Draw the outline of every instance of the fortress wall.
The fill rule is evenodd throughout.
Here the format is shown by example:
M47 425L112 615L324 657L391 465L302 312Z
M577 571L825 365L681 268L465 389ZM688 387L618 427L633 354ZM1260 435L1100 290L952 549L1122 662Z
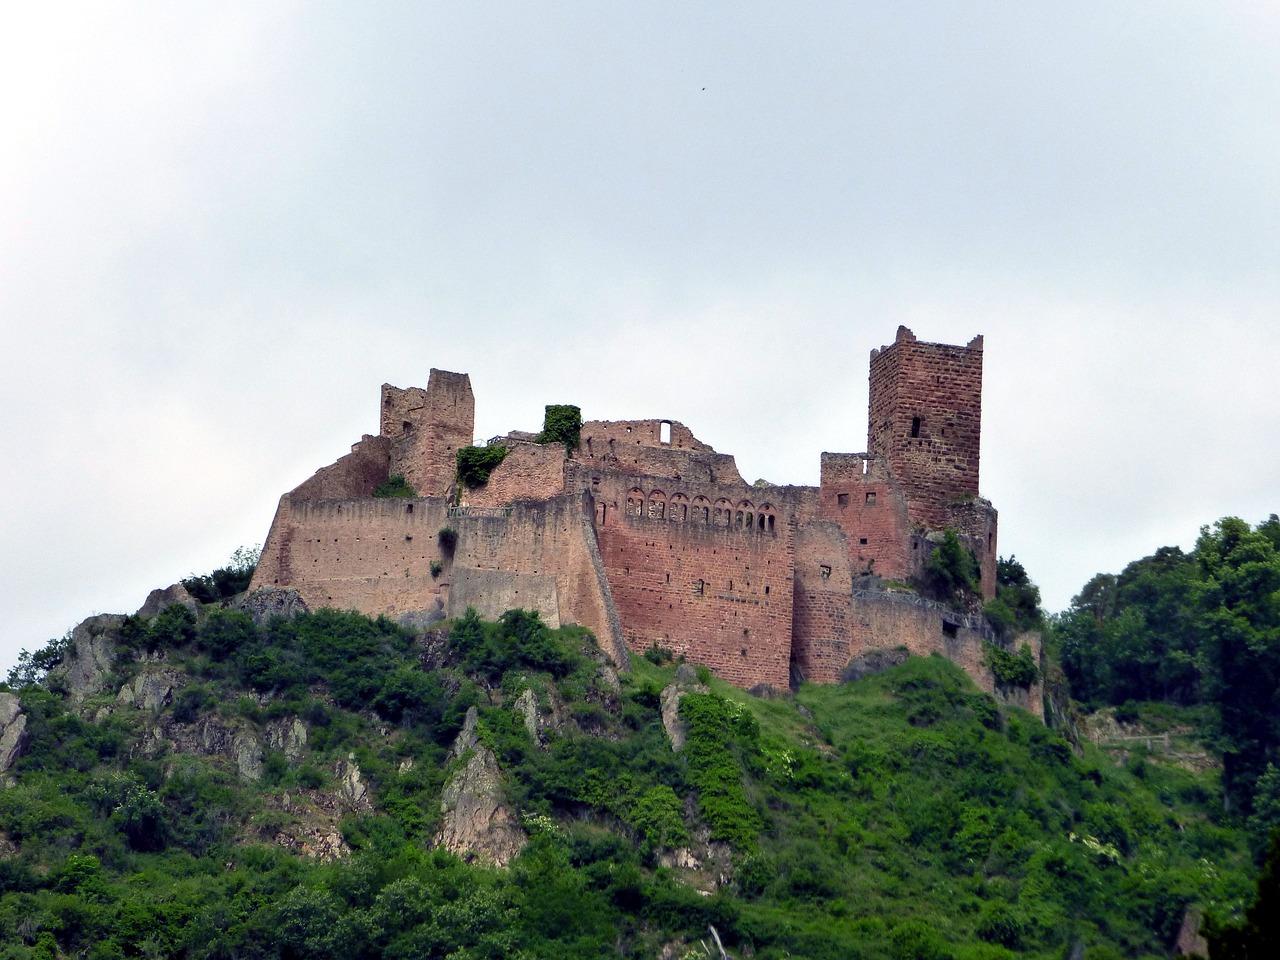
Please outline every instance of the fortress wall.
M322 468L292 491L289 496L300 499L322 499L371 496L374 489L388 478L388 466L391 443L384 438L367 435L351 447L351 452L327 467Z
M508 446L508 453L503 461L491 474L487 484L477 489L463 491L464 500L468 505L503 506L518 500L543 500L557 497L565 493L565 452L562 444L513 443Z
M850 656L858 656L873 650L904 646L912 655L927 656L938 652L961 667L982 691L995 695L1003 702L1022 707L1037 716L1042 716L1042 686L1037 684L1026 690L997 691L991 671L983 662L985 652L982 635L962 623L960 618L933 605L919 603L912 595L885 594L869 597L863 593L852 598ZM1040 637L1035 634L1024 634L1013 643L1012 650L1015 654L1024 640L1031 646L1036 663L1040 663Z
M437 536L445 521L447 503L442 499L392 499L299 500L287 496L281 501L251 587L284 586L296 588L311 609L326 606L392 616L433 608L446 597L447 579L430 577L431 561L443 562Z
M797 530L794 560L795 566L792 658L794 674L798 680L820 683L837 683L851 656L849 650L852 579L847 539L839 524L815 519Z
M589 495L573 494L542 502L516 502L509 516L469 516L449 520L459 535L454 563L474 570L517 571L525 575L550 575L555 579L561 622L580 624L593 632L603 649L623 668L629 662L620 624L591 521L592 506Z
M913 573L912 527L903 490L891 477L884 462L872 459L862 454L840 454L824 452L821 456L821 483L818 496L820 517L839 524L847 537L848 559L855 573L871 573L889 579L905 579Z
M454 613L449 596L455 577L467 579L464 595L477 595L486 585L500 588L491 603L501 602L504 596L529 598L535 610L555 601L560 622L581 624L591 630L621 666L628 661L591 526L590 509L579 495L535 504L519 504L506 516L449 516L449 503L443 498L292 501L287 495L281 502L251 588L288 585L298 590L311 608L327 606L395 617L413 611L440 609ZM438 532L448 525L459 534L452 558L442 555ZM432 560L444 565L439 578L430 576ZM546 578L554 580L554 595ZM502 577L486 576L498 570Z
M763 683L783 688L788 684L792 611L792 530L735 529L614 512L599 529L601 552L628 647L637 652L656 644L711 667L717 675L743 688Z

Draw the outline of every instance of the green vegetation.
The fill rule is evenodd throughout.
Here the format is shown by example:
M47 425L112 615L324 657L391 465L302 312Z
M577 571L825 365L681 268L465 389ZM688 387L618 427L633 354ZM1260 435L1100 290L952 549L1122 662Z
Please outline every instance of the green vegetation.
M1041 610L1039 589L1030 579L1026 571L1013 555L1007 559L999 557L996 566L997 596L984 605L984 612L988 620L999 635L1006 638L1020 632L1044 629L1044 616Z
M13 850L0 854L0 958L59 957L653 957L672 942L694 950L713 924L733 957L983 958L1089 956L1164 956L1188 904L1203 904L1225 919L1241 916L1254 891L1246 830L1223 807L1217 778L1149 760L1120 768L1092 748L1082 757L1036 720L977 691L958 668L942 658L920 658L848 686L802 687L797 696L753 697L698 671L711 692L682 697L686 746L672 753L658 705L676 665L638 657L618 688L588 633L578 628L549 629L533 612L514 610L490 624L473 613L419 638L386 621L327 609L259 625L238 610L173 608L150 620L132 618L108 689L75 709L48 688L28 682L19 691L30 735L10 789L0 791L0 833ZM498 760L507 804L529 832L529 843L506 871L468 864L431 846L451 765L447 753L470 706L478 710L477 738ZM114 692L158 665L185 678L159 712L118 699ZM246 781L230 752L187 752L218 734L262 744L260 779ZM285 849L310 830L339 832L349 851L331 863ZM336 800L354 765L369 788L370 810ZM308 733L290 759L268 734L298 718ZM535 737L514 705L533 697L546 724Z
M996 683L999 687L1013 687L1030 688L1039 678L1039 672L1029 645L1024 643L1016 655L993 644L985 644L984 662L990 667Z
M1280 712L1276 708L1276 690L1280 688L1280 518L1274 515L1254 528L1234 517L1202 529L1195 548L1189 555L1172 546L1128 565L1119 575L1098 574L1085 585L1068 610L1053 620L1051 639L1077 698L1094 705L1156 700L1211 708L1211 744L1222 753L1227 800L1249 814L1268 766L1280 762ZM1255 841L1260 856L1267 832L1259 826Z
M567 453L572 453L579 445L582 422L581 409L573 405L545 405L544 426L537 439L539 444L560 443L564 444Z
M507 456L508 448L501 445L496 444L482 447L472 446L460 448L457 452L457 474L459 482L470 489L474 489L484 485L488 480L491 473Z
M236 549L227 565L216 569L211 574L190 576L180 582L196 600L202 603L210 603L231 597L247 589L254 573L260 556L260 547L241 547Z
M403 475L392 475L385 481L377 485L373 493L373 498L412 498L417 496L416 492Z
M943 538L933 550L926 566L923 585L926 591L936 599L962 607L979 592L980 569L975 556L961 544L957 532L950 527L944 531Z

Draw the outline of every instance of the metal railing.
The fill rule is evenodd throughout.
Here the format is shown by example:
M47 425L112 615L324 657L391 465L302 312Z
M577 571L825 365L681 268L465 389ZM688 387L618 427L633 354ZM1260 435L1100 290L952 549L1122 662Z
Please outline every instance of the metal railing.
M451 506L447 508L447 518L473 517L511 517L514 508L510 505L497 507L477 506Z

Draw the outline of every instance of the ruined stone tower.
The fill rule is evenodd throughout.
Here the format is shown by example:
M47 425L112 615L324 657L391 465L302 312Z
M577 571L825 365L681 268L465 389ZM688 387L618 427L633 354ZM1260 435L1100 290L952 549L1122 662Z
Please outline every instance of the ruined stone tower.
M428 388L398 388L386 383L382 388L380 434L393 443L390 467L391 475L402 475L420 496L443 496L449 492L457 470L457 450L472 444L474 435L474 398L468 374L433 369L429 373Z
M907 495L910 519L934 530L948 525L946 504L978 497L979 487L983 339L978 335L965 346L920 342L906 326L899 326L894 343L871 352L868 440L869 454L886 461Z

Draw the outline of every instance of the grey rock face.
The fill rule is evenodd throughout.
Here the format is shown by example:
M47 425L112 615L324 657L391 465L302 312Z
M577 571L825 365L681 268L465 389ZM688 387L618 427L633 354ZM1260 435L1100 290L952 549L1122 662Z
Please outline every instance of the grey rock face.
M368 798L368 786L363 782L360 770L351 754L347 760L339 763L336 773L338 780L338 796L345 808L352 810L366 810L371 809L371 804Z
M26 716L22 713L19 697L13 693L0 692L0 774L6 773L21 754L25 739Z
M242 778L251 781L259 781L263 774L263 753L261 743L256 735L249 731L243 730L234 734L232 740L232 753L239 773Z
M77 704L101 691L114 663L117 642L124 617L120 615L106 614L88 618L73 629L71 647L63 662L50 672L65 679L70 700Z
M673 682L661 691L660 706L664 726L674 753L683 749L687 735L687 726L679 715L679 702L689 692L708 693L709 689L698 682L695 671L686 664L682 664L678 669Z
M528 838L513 814L501 801L501 775L494 755L480 744L476 735L477 713L473 706L468 712L463 728L454 744L452 757L467 757L463 766L451 777L442 794L443 823L435 839L436 845L467 858L480 860L504 867L524 848Z
M894 648L890 649L873 650L851 659L841 673L841 683L850 683L905 663L909 655L905 648Z
M308 607L297 590L289 588L265 587L257 590L241 599L236 606L251 616L256 624L261 625L277 615L291 620L300 614L308 612Z
M301 757L308 740L308 729L301 719L295 718L282 718L268 723L265 730L266 743L270 748L281 751L291 762L295 762Z
M177 604L186 607L194 613L198 613L199 607L198 603L182 584L178 583L165 588L152 590L136 614L141 617L155 617L169 606Z
M400 616L397 622L403 628L419 633L427 630L435 624L445 619L445 611L443 602L440 598L436 598L433 606L425 610L407 612Z
M137 675L131 684L126 685L119 691L117 698L123 705L131 705L141 709L156 711L172 702L173 694L186 684L182 675L174 671L147 669Z

